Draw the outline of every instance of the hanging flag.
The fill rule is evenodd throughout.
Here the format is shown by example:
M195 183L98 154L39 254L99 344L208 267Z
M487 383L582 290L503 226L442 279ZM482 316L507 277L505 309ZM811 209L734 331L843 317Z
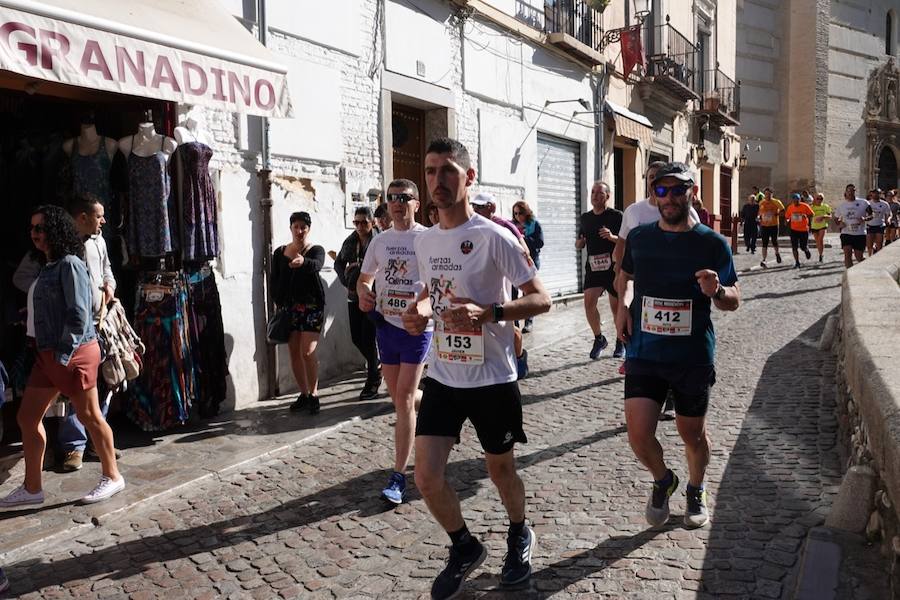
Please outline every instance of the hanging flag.
M645 63L642 44L640 25L625 29L620 34L621 49L623 60L623 68L624 76L627 78L635 66L639 64L643 67Z

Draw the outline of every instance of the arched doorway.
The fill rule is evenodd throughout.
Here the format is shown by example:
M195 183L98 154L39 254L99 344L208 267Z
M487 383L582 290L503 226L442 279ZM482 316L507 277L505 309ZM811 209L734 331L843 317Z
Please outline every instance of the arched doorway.
M898 167L896 154L890 146L884 146L881 151L878 161L878 174L877 187L884 190L898 188Z

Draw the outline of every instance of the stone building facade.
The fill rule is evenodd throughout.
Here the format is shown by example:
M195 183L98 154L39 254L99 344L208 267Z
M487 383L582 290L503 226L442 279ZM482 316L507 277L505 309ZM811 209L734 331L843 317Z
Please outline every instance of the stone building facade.
M556 296L580 292L584 258L574 249L578 214L589 209L592 181L602 178L610 183L620 208L645 196L643 173L650 159L684 160L696 169L704 203L712 214L729 214L728 202L737 193L740 140L733 131L740 113L738 90L722 91L734 78L736 0L651 0L648 13L635 14L634 0L612 2L601 16L582 1L500 0L336 0L315 11L301 10L290 0L220 0L253 32L265 23L265 43L287 68L295 118L268 120L210 111L205 117L215 137L224 249L220 262L226 329L234 341L230 356L236 407L293 387L286 351L279 348L273 362L265 342L267 250L289 240L288 214L305 209L313 215L312 238L329 250L336 250L351 231L352 209L375 200L377 191L393 178L406 177L422 185L426 141L443 134L458 138L469 148L479 176L474 191L489 191L497 197L500 213L510 219L513 202L527 199L542 224L547 241L542 256L542 280ZM319 352L323 380L346 374L362 363L349 337L345 295L328 259L323 270L328 306ZM691 50L690 77L678 66L683 90L668 93L662 73L650 73L651 43L657 64L684 62L662 30L679 30ZM641 21L647 61L627 78L622 74L621 49L616 32ZM273 174L271 216L260 203L259 170L267 165ZM696 56L702 35L706 46L702 64ZM272 220L272 240L267 239L266 219Z
M895 0L844 1L798 0L788 3L771 0L746 0L738 10L737 75L742 84L744 117L738 131L744 140L743 152L749 158L740 189L744 197L752 186L772 186L781 197L796 189L814 188L832 199L840 198L847 183L853 183L860 189L896 187L900 148L898 141L898 117L890 114L891 91L897 95L896 72L900 9Z

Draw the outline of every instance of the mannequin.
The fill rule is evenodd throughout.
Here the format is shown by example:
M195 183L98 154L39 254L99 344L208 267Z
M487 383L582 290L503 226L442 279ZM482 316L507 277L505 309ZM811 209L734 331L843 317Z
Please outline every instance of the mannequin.
M119 150L127 157L132 153L141 157L148 157L160 151L168 158L178 145L174 139L157 133L153 122L152 111L148 110L144 114L144 122L139 124L137 134L121 138L118 143Z
M117 145L126 158L128 167L128 205L126 231L129 254L134 257L161 257L174 250L171 228L168 203L170 190L170 180L168 170L169 157L177 146L175 139L156 133L151 111L146 111L135 135L122 138Z
M190 111L186 117L183 125L175 128L174 133L175 138L179 145L191 142L198 142L207 146L211 146L211 139L205 128L203 115L195 108Z
M78 137L65 140L61 146L66 155L72 156L73 150L77 150L81 156L89 156L95 154L99 149L99 145L102 138L105 148L110 160L112 160L118 147L116 141L110 138L101 137L96 130L95 117L94 112L89 112L82 116L80 126L80 133Z

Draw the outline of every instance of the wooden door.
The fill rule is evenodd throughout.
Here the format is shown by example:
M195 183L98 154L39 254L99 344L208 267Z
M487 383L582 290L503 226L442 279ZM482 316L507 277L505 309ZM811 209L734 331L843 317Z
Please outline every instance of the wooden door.
M425 223L424 216L424 210L430 199L424 185L425 120L424 111L403 105L394 104L392 108L393 164L393 175L394 179L404 178L412 181L419 187L420 205L416 215L416 220L421 223Z

